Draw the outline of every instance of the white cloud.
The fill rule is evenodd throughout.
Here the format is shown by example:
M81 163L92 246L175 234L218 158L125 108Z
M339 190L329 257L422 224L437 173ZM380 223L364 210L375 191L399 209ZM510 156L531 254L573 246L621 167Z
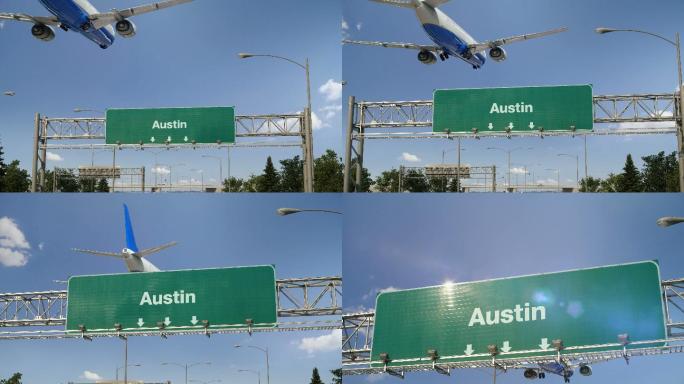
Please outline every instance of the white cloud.
M514 167L512 168L511 169L511 174L516 175L523 175L527 173L528 173L526 169L522 167Z
M0 220L0 264L1 264L7 267L20 267L26 265L27 262L30 255L28 251L31 247L23 233L12 219L8 217L2 217Z
M333 105L328 105L321 108L318 110L324 113L324 117L327 121L328 120L335 116L336 114L342 110L342 106L341 104Z
M5 21L0 21L0 30L4 29Z
M393 286L388 286L390 287L382 288L372 288L368 293L363 295L362 298L364 301L370 298L374 299L378 294L398 291L400 289Z
M312 127L314 130L318 130L322 128L327 127L330 125L328 124L323 122L318 115L314 112L311 113Z
M362 23L360 22L359 21L356 25L357 32L358 30L359 32L362 28Z
M155 166L157 167L153 167L151 171L154 173L162 175L166 175L170 174L170 170L168 167L164 166Z
M420 162L421 160L418 156L407 152L403 152L400 158L402 160L409 162Z
M41 250L41 252L44 248L44 242L40 242L38 245L39 250Z
M325 83L319 87L319 93L325 95L327 101L336 101L341 99L342 95L342 83L336 81L332 79L328 79L326 83Z
M341 23L341 27L343 31L345 31L349 29L349 26L347 22L343 19Z
M60 162L64 160L64 158L60 155L56 153L51 152L47 152L46 155L47 160L49 161L53 161Z
M298 349L306 351L310 356L317 352L341 351L342 330L337 329L328 334L316 337L306 337L301 339L298 345Z
M92 381L96 381L103 380L103 377L96 373L91 371L85 370L81 376L84 379Z

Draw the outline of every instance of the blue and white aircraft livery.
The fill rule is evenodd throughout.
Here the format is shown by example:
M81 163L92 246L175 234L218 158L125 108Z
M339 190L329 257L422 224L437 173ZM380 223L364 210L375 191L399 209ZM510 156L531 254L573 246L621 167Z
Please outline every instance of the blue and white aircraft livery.
M0 13L0 20L13 20L33 23L31 30L32 35L41 41L50 41L54 39L55 33L54 27L59 27L65 31L74 30L104 49L112 45L115 39L114 30L121 36L125 38L133 37L136 33L136 27L128 18L133 16L155 11L189 2L194 0L168 0L121 10L112 9L111 11L101 13L87 0L38 0L54 16L35 16L19 13Z
M127 205L124 204L124 215L125 229L126 247L120 253L114 252L107 252L73 248L72 251L91 254L101 256L106 256L118 258L124 260L129 272L156 272L161 270L145 258L149 255L170 247L176 245L175 241L155 247L141 250L137 246Z
M567 31L566 27L543 32L516 36L479 43L460 26L442 11L438 7L450 0L370 0L377 2L414 10L425 32L436 45L424 45L409 43L347 40L342 41L347 44L355 44L395 48L414 49L419 51L418 60L424 64L435 64L438 57L443 61L450 57L458 57L471 65L475 70L480 68L486 63L486 56L482 53L488 50L489 56L495 61L500 62L505 60L507 56L502 46L512 43L546 36Z

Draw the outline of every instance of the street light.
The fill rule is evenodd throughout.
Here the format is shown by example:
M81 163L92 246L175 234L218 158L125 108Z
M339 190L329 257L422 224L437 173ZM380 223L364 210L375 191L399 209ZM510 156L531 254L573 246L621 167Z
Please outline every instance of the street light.
M222 162L222 158L218 156L209 155L203 154L202 157L207 158L212 158L218 160L219 166L220 180L220 184L222 184L224 180L223 177Z
M245 347L257 349L265 353L266 359L267 380L267 384L270 384L270 374L269 359L269 355L268 348L262 348L257 346L249 345L243 346ZM238 345L234 345L234 348L239 348L243 347L242 345L236 344Z
M239 369L238 372L250 372L256 374L258 377L258 384L260 384L260 371L256 370Z
M285 216L302 212L318 212L336 214L342 215L342 213L338 211L329 210L321 209L309 209L287 208L278 208L276 212L277 212L277 214L281 216Z
M661 217L656 221L657 225L664 228L667 227L684 222L684 218L682 217Z
M188 382L188 369L191 367L199 365L211 365L211 362L198 362L190 364L182 364L170 362L165 362L160 365L173 365L178 366L185 369L185 384L189 383Z
M546 171L552 171L557 173L557 189L559 193L561 191L560 176L560 169L556 168L547 168Z
M125 368L126 367L139 367L142 365L138 363L139 364L130 364L119 367L117 367L116 374L116 380L118 383L118 379L120 370Z
M525 149L527 150L531 150L534 148L532 147L525 148L519 147L509 150L497 147L488 147L487 150L496 150L501 151L507 153L508 163L508 188L511 188L511 153L516 151Z
M307 106L307 110L305 136L307 141L305 151L307 158L307 163L304 170L304 177L305 181L304 190L306 192L313 192L314 173L313 168L313 159L312 128L312 116L311 101L310 80L309 59L306 57L304 65L298 62L288 58L280 56L268 54L239 53L238 56L240 59L244 59L256 57L266 57L278 59L286 61L298 66L305 70L306 76Z
M684 143L683 139L684 119L684 85L682 68L681 51L681 44L679 31L675 35L675 41L673 41L660 35L647 31L632 29L618 29L612 28L600 27L595 29L595 32L599 34L603 34L615 32L631 32L644 34L658 38L676 47L678 76L678 85L680 100L679 110L680 112L679 128L677 131L678 146L677 147L679 159L679 172L680 192L684 192Z
M577 159L576 160L576 185L578 193L579 191L579 155L574 155L562 153L557 155L560 157L564 157L562 156L573 158Z

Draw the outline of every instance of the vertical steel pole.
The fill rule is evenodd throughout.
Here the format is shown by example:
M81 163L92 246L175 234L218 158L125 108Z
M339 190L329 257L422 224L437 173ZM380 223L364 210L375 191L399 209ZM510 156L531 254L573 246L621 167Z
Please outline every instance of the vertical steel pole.
M142 175L142 185L141 192L145 193L145 168L144 165L141 169Z
M579 192L579 187L580 189L579 182L579 155L577 155L576 158L576 184L577 192Z
M457 168L458 166L457 173L457 192L460 193L461 191L461 138L459 137L457 138L458 142L458 161Z
M492 182L492 186L493 192L496 192L496 167L494 164L492 167L493 177Z
M124 339L125 343L125 352L124 371L124 384L128 384L127 376L128 362L128 350L127 346L128 342L128 338L127 337Z
M39 159L40 168L39 172L40 186L41 191L46 188L46 181L45 177L47 158L47 122L45 118L45 124L39 124L40 132L40 138L39 142L43 145Z
M343 174L344 181L343 192L347 193L350 192L351 174L351 161L353 141L354 118L355 102L355 97L350 95L348 102L347 126L347 130L345 142L345 153L344 176Z
M115 167L116 169L116 147L113 147L113 154L112 173L113 177L112 178L112 186L111 190L112 194L115 190L116 174Z
M39 147L40 125L40 113L35 113L34 132L33 155L32 175L31 192L37 192L38 188L37 178L38 170L38 155Z
M680 100L679 107L679 112L680 116L678 133L677 137L678 141L679 163L679 172L680 192L684 192L684 131L684 94L682 65L681 52L681 45L680 34L678 31L676 34L677 62L678 66L678 84Z
M507 189L510 191L512 191L511 182L511 150L509 150L508 153L508 184Z
M359 111L359 126L358 130L359 134L358 143L357 161L356 164L355 191L359 192L361 185L362 171L363 167L364 149L364 139L363 135L365 131L364 125L365 121L363 109L361 108Z
M269 359L269 355L268 348L265 349L266 356L266 360L267 376L267 384L270 384L270 374Z
M227 165L228 189L229 194L231 191L231 186L230 182L231 176L231 163L230 150L230 146L228 146L227 149Z
M588 177L588 160L587 141L587 136L585 133L584 138L584 163L585 181Z
M307 57L306 62L306 68L307 96L307 105L308 109L307 120L308 118L306 144L309 157L308 167L309 169L309 181L308 192L314 192L314 155L313 151L312 118L311 93L310 86L310 73L309 60Z
M308 146L307 140L310 122L309 117L310 111L306 106L305 108L304 115L302 119L304 135L303 134L302 150L304 162L303 177L304 184L303 188L304 192L309 192L310 180L311 180L309 163L311 162Z

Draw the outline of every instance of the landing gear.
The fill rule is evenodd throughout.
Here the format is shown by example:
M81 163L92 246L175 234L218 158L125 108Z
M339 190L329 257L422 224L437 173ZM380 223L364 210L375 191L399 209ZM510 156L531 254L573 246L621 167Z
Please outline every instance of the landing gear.
M98 46L102 49L106 49L109 47L106 45L102 44Z
M91 29L92 25L90 22L86 22L80 26L80 29L83 31L87 31Z
M540 378L538 379L543 379L545 378L545 374L544 372L540 372L538 376Z
M443 52L439 54L439 59L440 57L441 61L444 61L449 58L449 54L445 52Z
M60 24L59 26L62 30L67 31L69 30L68 26L67 26L64 24Z

